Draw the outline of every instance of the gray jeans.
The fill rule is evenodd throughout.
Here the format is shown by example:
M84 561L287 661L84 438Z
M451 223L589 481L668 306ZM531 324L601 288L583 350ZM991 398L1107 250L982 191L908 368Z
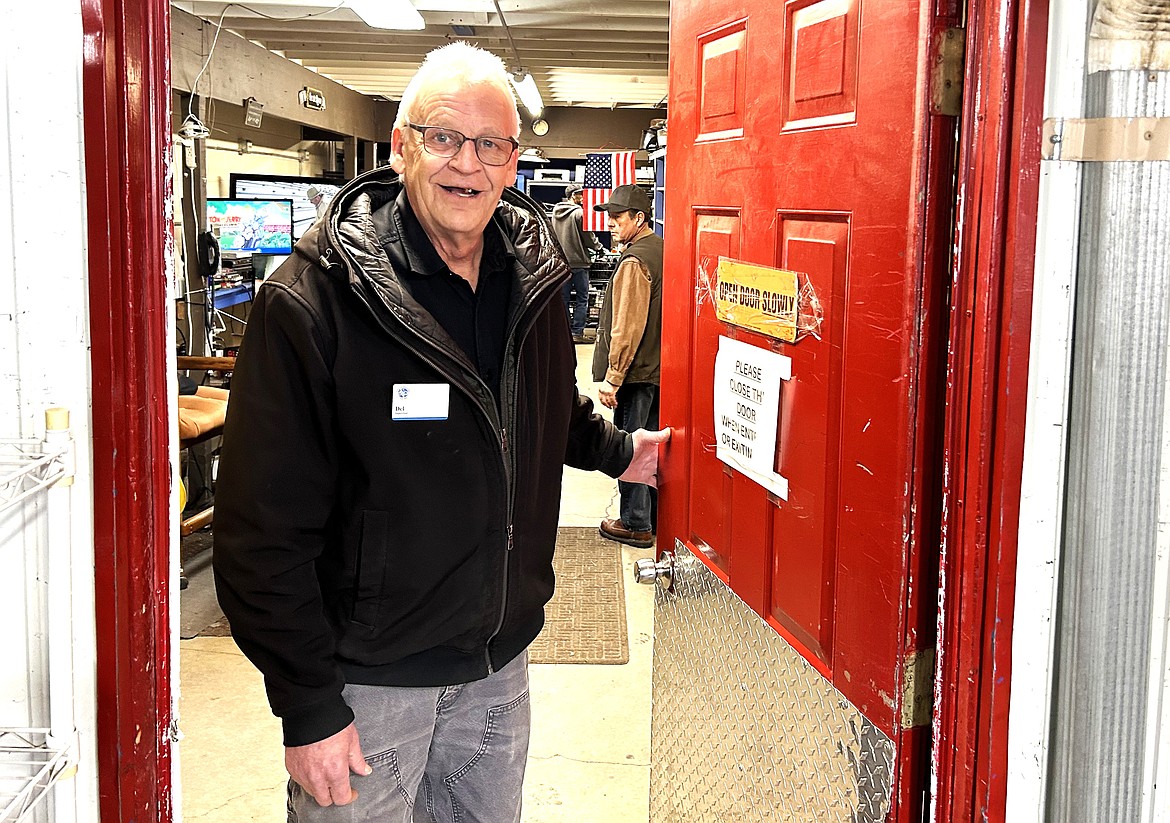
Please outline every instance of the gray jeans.
M352 784L360 796L351 805L322 807L294 781L289 781L288 823L510 823L520 820L522 789L530 731L530 710L526 651L501 670L480 681L455 686L419 688L347 685L342 693L354 712L363 753L373 771L370 776L351 775Z

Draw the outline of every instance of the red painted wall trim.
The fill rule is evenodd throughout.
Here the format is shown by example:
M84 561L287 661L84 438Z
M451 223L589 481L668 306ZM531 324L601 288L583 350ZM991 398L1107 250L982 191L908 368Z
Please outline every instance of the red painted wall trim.
M982 805L991 820L1002 820L1006 813L1009 687L1012 678L1011 663L1022 468L1028 380L1039 188L1041 171L1040 162L1048 38L1049 0L1022 0L1019 9L1018 55L1013 99L1018 126L1013 133L1007 219L1008 229L1003 290L1007 304L1002 312L1004 323L1001 333L1006 356L1001 358L1000 391L996 438L1003 447L998 450L993 479L998 516L992 523L994 542L1000 553L994 600L985 634L993 670L983 681L986 729L990 753L979 779ZM1005 627L1001 635L994 627Z
M1006 813L1008 713L1019 506L1027 388L1048 2L1044 0L1000 0L992 4L968 3L967 44L968 53L959 173L960 218L956 238L959 252L954 271L945 445L949 479L944 489L944 544L940 575L942 602L936 695L934 820L941 821L1002 821Z
M169 5L167 0L82 0L84 39L83 81L90 297L97 655L97 737L101 820L107 823L140 823L171 820L171 711L169 609L170 480L165 335L169 174Z

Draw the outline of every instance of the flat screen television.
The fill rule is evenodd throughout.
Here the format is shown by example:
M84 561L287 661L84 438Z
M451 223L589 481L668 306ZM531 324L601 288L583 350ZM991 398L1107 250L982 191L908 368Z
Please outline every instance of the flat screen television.
M307 198L307 192L310 187L316 188L327 203L338 191L345 181L335 179L312 177L231 173L230 178L230 196L237 199L274 198L289 198L293 205L293 241L299 240L317 218L316 206Z
M255 254L287 255L292 253L293 205L291 199L247 199L207 198L207 216L208 230L218 239L221 251L248 252Z

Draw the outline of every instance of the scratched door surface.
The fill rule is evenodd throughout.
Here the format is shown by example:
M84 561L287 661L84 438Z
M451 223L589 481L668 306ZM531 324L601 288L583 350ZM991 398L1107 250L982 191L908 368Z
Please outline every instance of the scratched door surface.
M914 674L930 670L936 581L938 447L940 359L945 319L946 251L952 205L950 181L954 120L934 105L936 53L956 12L951 6L889 0L714 0L672 4L663 369L663 422L676 428L664 470L658 547L669 550L677 539L894 745L891 820L917 819L929 736L929 705L914 702ZM773 470L788 482L786 497L717 458L715 362L723 337L791 358L791 378L781 382ZM799 272L808 333L794 344L720 320L715 309L720 258Z

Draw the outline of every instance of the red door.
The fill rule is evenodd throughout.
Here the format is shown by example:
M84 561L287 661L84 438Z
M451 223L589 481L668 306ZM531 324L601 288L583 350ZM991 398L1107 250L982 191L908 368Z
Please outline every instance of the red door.
M931 104L937 51L958 10L898 0L713 0L672 4L662 404L664 423L676 429L665 463L659 541L664 550L680 539L894 743L892 820L919 820L929 744L929 712L914 710L910 671L929 675L932 657L938 547L941 384L955 121ZM721 337L791 357L791 377L781 384L774 469L789 488L759 482L719 458L716 363ZM819 303L821 325L795 343L720 320L714 309L720 258L800 272L805 309Z

